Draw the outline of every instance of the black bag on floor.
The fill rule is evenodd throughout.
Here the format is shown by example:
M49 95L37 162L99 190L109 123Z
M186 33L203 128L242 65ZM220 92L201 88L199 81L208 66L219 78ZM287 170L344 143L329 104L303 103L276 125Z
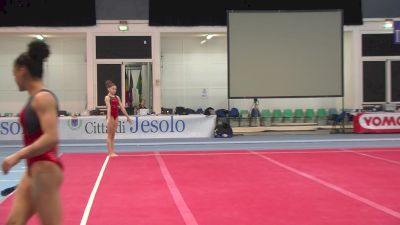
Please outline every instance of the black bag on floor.
M196 112L196 114L204 114L204 112L202 108L198 108Z
M161 110L161 114L169 115L172 114L173 110L172 108L163 108L162 106Z
M185 108L183 107L178 106L178 107L175 108L175 114L182 115L187 115L186 112Z
M192 109L188 108L186 108L185 111L186 115L195 114L196 114L196 111Z
M216 126L214 134L215 138L232 138L233 136L233 132L231 126L227 123L223 123L221 124Z
M204 114L205 115L209 115L207 116L211 115L215 115L215 110L211 107L209 107L205 109Z
M14 187L10 187L5 189L1 191L1 196L5 196L4 197L9 195L10 194L15 190L17 186L12 186Z

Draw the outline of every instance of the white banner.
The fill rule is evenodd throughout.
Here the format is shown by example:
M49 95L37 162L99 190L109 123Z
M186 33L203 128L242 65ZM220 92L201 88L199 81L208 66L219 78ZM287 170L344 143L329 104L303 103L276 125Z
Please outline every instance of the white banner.
M181 116L177 115L169 116L164 115L160 116L139 116L131 117L133 123L129 124L124 116L120 116L116 135L116 139L128 139L151 138L190 138L213 137L216 120L216 116L194 115L189 115ZM107 132L105 116L91 116L89 117L60 117L59 122L60 140L83 139L106 139ZM0 140L22 140L22 129L17 118L0 118Z

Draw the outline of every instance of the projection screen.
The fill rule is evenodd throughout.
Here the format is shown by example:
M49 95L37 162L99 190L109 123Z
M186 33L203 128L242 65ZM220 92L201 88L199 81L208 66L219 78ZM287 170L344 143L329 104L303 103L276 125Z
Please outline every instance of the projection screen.
M343 97L343 22L341 9L331 11L274 11L270 12L228 11L228 97L232 99L237 98L281 98L304 97Z

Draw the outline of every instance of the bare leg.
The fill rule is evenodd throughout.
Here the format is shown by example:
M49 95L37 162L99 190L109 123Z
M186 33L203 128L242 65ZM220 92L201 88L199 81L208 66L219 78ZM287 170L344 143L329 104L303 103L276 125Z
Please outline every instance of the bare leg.
M112 144L111 146L112 142L112 131L111 127L114 127L112 126L113 124L113 120L111 117L109 120L108 118L107 129L107 138L106 142L107 144L108 154L111 155L113 151L112 150Z
M117 117L114 121L114 128L112 138L112 143L111 141L112 146L111 146L113 150L113 153L115 153L111 156L119 156L114 152L115 148L115 136L118 126L118 119Z
M112 157L117 156L114 152L114 145L115 127L115 121L113 117L111 117L107 125L107 145L109 156Z
M31 179L26 172L25 174L18 185L18 186L15 193L15 198L12 204L12 207L6 223L8 225L22 225L26 224L29 219L34 213L35 212L34 207L32 203L31 190Z
M36 209L39 215L42 225L62 225L62 217L61 202L60 197L59 190L61 186L63 178L63 174L59 166L52 162L44 161L41 161L34 163L31 169L32 173L32 198Z

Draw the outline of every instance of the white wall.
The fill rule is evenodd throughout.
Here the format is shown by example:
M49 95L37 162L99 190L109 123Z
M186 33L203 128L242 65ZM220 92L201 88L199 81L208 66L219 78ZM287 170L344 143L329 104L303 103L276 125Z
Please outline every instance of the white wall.
M80 112L85 109L86 101L86 42L85 37L73 36L64 36L60 35L60 37L50 37L45 40L50 46L51 54L48 60L45 64L44 81L46 87L55 92L59 99L60 103L60 109L66 110L70 112ZM10 35L0 36L0 74L2 74L2 82L0 82L0 112L10 112L17 113L23 106L27 100L27 94L18 92L11 72L13 63L15 59L19 54L27 49L27 45L32 39L30 36L18 34L20 35Z
M344 35L344 44L343 42L344 47L343 51L344 59L344 97L345 95L344 107L350 109L355 108L359 108L356 101L355 100L356 90L355 86L357 81L356 78L357 75L354 73L355 61L354 63L353 45L352 40L353 42L353 34L350 32L345 32Z
M79 33L87 36L86 47L74 50L87 56L87 65L80 76L78 73L69 72L70 80L65 81L75 83L74 79L80 79L83 84L87 83L87 87L81 89L76 86L73 90L62 87L54 87L62 101L62 107L70 111L79 111L85 109L86 95L89 109L94 108L96 100L94 82L95 76L95 35L151 35L153 40L153 84L154 106L157 110L161 100L164 107L173 107L180 105L196 108L200 106L205 107L210 105L216 108L228 108L227 93L227 60L226 37L221 39L215 38L199 51L201 38L185 37L181 36L190 33L206 34L211 33L226 33L226 27L148 27L148 21L129 21L131 31L126 33L116 32L116 27L120 21L103 22L99 21L97 26L91 27L52 28L24 27L0 28L0 112L18 112L27 99L26 93L18 93L11 74L11 66L16 56L21 52L26 50L26 44L32 39L27 37L21 38L22 34L28 33L51 33L63 36ZM345 27L345 30L354 34L349 40L349 34L345 34L345 108L355 108L361 106L362 98L361 33L366 32L388 31L383 30L384 18L376 22L366 22L363 26ZM341 107L341 99L263 99L260 104L265 108L296 108ZM252 100L230 100L231 106L247 109L251 107ZM208 97L201 97L203 88L207 89ZM174 33L176 37L165 37L165 33ZM160 57L161 53L163 63L161 69ZM160 75L162 69L162 82L159 81ZM66 79L60 74L58 79ZM79 43L85 46L85 40ZM212 51L214 54L204 55ZM160 97L160 88L163 92ZM81 93L80 90L87 90ZM60 73L65 73L64 69ZM199 61L195 60L196 56Z
M213 38L204 45L200 45L201 37L177 36L171 37L161 37L161 51L162 61L161 76L162 106L172 108L179 106L189 107L195 109L199 107L205 108L210 106L216 109L223 108L228 108L227 89L227 41L226 36ZM290 99L280 98L278 99L260 99L260 107L267 109L326 108L336 108L338 109L342 107L342 98L298 98ZM344 36L344 74L345 108L354 108L354 76L352 64L352 37L351 32L346 32ZM254 100L249 99L242 100L229 100L229 106L241 109L250 109ZM201 96L204 88L207 92L207 96Z
M19 54L27 49L27 44L31 39L31 38L19 36L12 37L8 36L0 36L0 76L1 80L0 85L0 113L10 112L13 113L17 113L22 107L27 98L27 94L25 93L19 92L14 80L12 72L13 66L14 61Z
M222 37L215 37L205 44L200 44L202 37L161 37L161 93L162 99L160 104L164 107L174 108L177 106L183 106L195 109L199 107L205 108L211 105L217 107L227 107L227 41L226 36Z

